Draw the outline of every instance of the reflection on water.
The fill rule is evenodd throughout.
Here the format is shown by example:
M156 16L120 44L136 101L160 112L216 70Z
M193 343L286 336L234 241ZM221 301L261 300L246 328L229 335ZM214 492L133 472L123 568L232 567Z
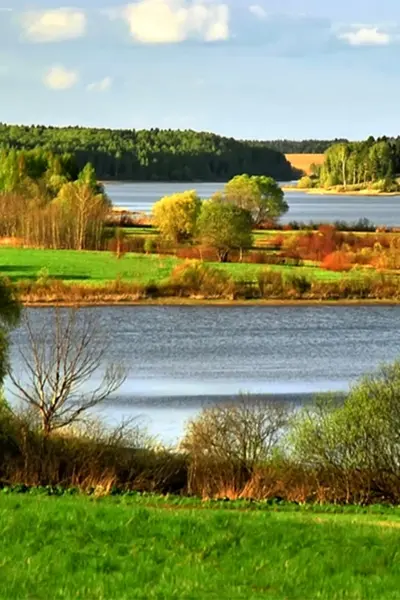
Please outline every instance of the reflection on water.
M400 197L374 197L346 196L335 195L329 196L308 195L302 192L295 191L286 193L286 199L289 205L289 211L282 219L283 223L295 221L333 222L337 220L353 222L365 217L377 225L386 225L391 226L400 225ZM106 184L106 190L115 206L124 207L133 211L149 213L153 204L163 196L177 192L195 188L201 198L208 198L216 191L222 189L224 183L110 183Z
M275 396L277 401L296 398L298 402L312 392L346 389L349 384L381 363L394 360L399 352L400 306L317 307L293 306L289 307L179 307L137 306L133 307L99 307L84 309L95 314L97 320L107 333L110 361L127 364L128 380L103 410L108 419L117 420L123 415L140 416L147 421L152 432L167 440L175 439L182 431L183 423L204 405L243 393ZM50 308L28 309L38 323L48 320ZM20 344L25 344L24 334L20 329L12 333L12 339ZM18 368L18 355L15 345L12 350L12 364Z

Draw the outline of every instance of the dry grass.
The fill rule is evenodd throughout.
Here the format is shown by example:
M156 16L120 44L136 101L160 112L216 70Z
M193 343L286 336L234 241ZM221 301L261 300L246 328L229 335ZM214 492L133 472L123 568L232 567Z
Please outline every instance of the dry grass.
M285 154L286 158L292 165L292 166L308 175L311 173L310 168L312 164L322 165L324 161L324 154Z

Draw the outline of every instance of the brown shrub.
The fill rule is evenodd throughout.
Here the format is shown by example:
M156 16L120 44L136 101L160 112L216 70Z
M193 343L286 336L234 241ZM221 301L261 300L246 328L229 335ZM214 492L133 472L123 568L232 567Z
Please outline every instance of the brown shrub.
M215 249L209 247L199 246L186 246L176 249L176 256L181 259L194 260L200 260L208 262L218 262L218 257Z
M187 463L184 455L170 452L166 450L156 451L152 446L151 440L137 427L126 428L124 424L113 431L95 426L82 431L70 430L44 439L27 416L0 415L0 484L24 484L30 486L46 485L51 486L76 487L86 491L98 491L102 493L109 493L114 488L165 493L181 493L185 490L187 482Z
M208 298L232 297L234 286L233 282L227 273L217 268L205 264L199 261L187 261L175 267L169 279L169 283L182 291L180 295L197 296Z
M284 294L284 282L283 277L281 272L269 269L265 269L258 274L258 283L260 294L262 298L281 298Z

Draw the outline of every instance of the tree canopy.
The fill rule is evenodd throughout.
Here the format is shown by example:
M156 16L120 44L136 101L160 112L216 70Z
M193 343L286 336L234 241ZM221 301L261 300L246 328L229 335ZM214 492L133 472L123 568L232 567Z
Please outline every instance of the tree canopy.
M371 138L363 142L341 143L333 145L326 151L324 163L317 174L320 184L325 187L329 187L337 185L356 185L385 182L389 185L393 180L396 169L396 158L394 149L388 141L375 141Z
M251 176L244 174L235 177L227 183L222 191L215 194L214 198L223 202L234 204L241 208L248 210L252 217L254 226L258 226L267 220L274 221L287 212L289 208L284 198L284 194L281 188L273 178L264 176Z
M195 190L192 190L164 197L153 206L153 213L154 223L159 229L162 236L166 239L175 243L179 243L191 238L195 232L196 222L200 209L201 201Z
M202 243L215 249L221 262L226 262L231 251L235 249L244 249L252 246L252 220L251 215L248 211L233 204L225 203L214 200L208 200L203 202L197 225L199 238Z
M282 153L271 148L268 143L253 141L239 141L210 133L187 130L162 130L157 128L148 130L116 130L69 127L62 128L38 126L20 126L0 124L0 148L29 149L40 148L58 155L73 154L80 171L89 161L94 167L98 179L172 181L225 181L239 173L246 172L252 174L271 176L279 180L287 181L293 179L293 172L291 166Z
M96 175L92 165L86 164L80 173L72 156L68 154L57 155L43 149L38 148L34 150L17 150L13 149L0 151L0 236L21 238L27 245L55 248L86 249L99 249L103 241L105 220L111 205L102 185L97 182Z

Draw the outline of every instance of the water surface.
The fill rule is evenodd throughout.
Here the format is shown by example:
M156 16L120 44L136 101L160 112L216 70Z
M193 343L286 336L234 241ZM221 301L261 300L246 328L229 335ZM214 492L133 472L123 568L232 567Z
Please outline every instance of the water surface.
M376 225L400 226L400 197L369 197L332 195L316 196L297 191L286 193L286 199L290 207L289 212L280 220L284 223L295 221L333 222L337 220L353 222L361 218L366 218ZM147 182L143 183L106 183L106 190L115 206L127 208L132 211L149 213L154 203L165 195L192 189L196 189L201 198L208 198L217 191L223 188L224 183L158 183Z
M361 375L375 369L380 363L394 360L399 354L400 306L332 307L305 306L277 307L185 307L138 306L134 307L100 307L84 309L94 314L99 325L106 332L109 360L127 365L128 379L106 408L105 415L110 419L120 419L122 415L140 416L153 433L168 441L175 440L182 432L185 421L199 411L202 406L243 393L273 396L278 402L295 397L300 403L305 396L320 391L344 390ZM20 328L13 333L12 361L18 370L17 346L28 342ZM37 308L28 310L38 324L49 320L49 308Z

